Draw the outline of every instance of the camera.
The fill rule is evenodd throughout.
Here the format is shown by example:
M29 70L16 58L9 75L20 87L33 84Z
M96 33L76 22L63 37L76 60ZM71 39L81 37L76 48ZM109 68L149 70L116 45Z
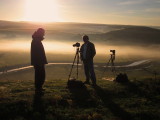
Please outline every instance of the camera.
M110 50L110 52L113 52L111 53L115 55L115 50Z
M76 42L78 43L73 44L73 47L80 47L80 43Z

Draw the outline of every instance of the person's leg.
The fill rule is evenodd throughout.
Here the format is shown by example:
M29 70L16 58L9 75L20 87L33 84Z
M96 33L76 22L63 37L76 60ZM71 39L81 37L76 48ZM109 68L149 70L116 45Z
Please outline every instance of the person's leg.
M86 79L85 83L89 83L89 79L90 79L89 75L89 71L88 62L87 61L83 61L84 66L84 70L86 78Z
M45 81L45 75L46 77L45 73L46 75L45 70L45 65L41 65L43 66L40 66L40 87L42 88L43 85Z
M42 87L45 81L45 66L43 65L36 65L35 67L34 65L35 73L35 89L39 91L40 90L42 90Z
M37 65L34 66L35 72L35 88L36 90L40 89L40 78L41 80L40 71L40 67Z
M90 75L93 85L96 85L96 76L94 71L94 67L93 60L91 60L88 62L89 66L89 71Z

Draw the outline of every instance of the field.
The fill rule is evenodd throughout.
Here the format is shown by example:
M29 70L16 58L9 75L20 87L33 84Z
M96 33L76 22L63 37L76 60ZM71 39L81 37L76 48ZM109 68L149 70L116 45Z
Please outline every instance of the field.
M131 79L130 77L130 82L126 83L118 83L101 79L100 78L102 72L100 68L95 68L97 76L97 82L98 86L94 87L87 85L83 87L78 88L68 89L67 86L68 73L70 69L71 65L55 65L51 66L46 67L47 78L44 86L45 90L44 95L37 96L34 92L34 73L33 69L26 70L17 72L9 73L1 75L0 84L0 91L1 97L0 108L1 112L0 115L2 120L12 119L19 120L43 119L50 120L86 120L109 120L127 120L131 119L140 120L144 119L147 120L156 120L160 118L159 114L160 112L159 108L160 106L159 102L160 98L159 92L160 88L160 82L159 77L155 80L152 76L141 79L137 77L137 79ZM80 67L80 73L79 80L85 81L84 77L82 67Z
M70 23L60 23L49 25L44 26L47 30L46 40L43 42L46 49L47 58L49 63L70 63L68 64L62 64L46 65L46 80L44 86L45 90L44 94L36 94L34 87L34 70L33 68L7 73L6 71L16 68L19 68L30 65L30 45L31 39L30 37L32 33L38 25L33 25L29 23L11 23L5 22L6 26L1 23L0 36L1 45L0 52L0 73L5 72L0 75L0 120L156 120L160 119L160 67L159 44L160 46L159 38L154 37L154 41L152 41L153 37L159 34L159 29L154 29L134 26L86 24ZM94 87L90 85L86 85L76 88L67 88L67 83L68 77L71 67L76 49L71 45L77 41L82 44L80 37L83 33L89 34L95 45L97 50L97 54L94 60L96 77L98 86ZM121 66L128 65L134 62L144 60L149 60L149 63L142 64L128 68L122 67L123 68L116 67L117 74L122 73L127 73L130 82L122 83L114 82L116 75L108 68L102 67L107 64L110 57L110 49L116 49L116 55L115 66ZM82 64L80 61L79 72L79 80L84 82L85 78ZM72 77L76 77L76 66L74 66ZM143 30L143 32L134 32L138 30ZM133 36L138 35L138 38ZM141 42L135 42L136 40ZM55 25L56 28L52 27Z

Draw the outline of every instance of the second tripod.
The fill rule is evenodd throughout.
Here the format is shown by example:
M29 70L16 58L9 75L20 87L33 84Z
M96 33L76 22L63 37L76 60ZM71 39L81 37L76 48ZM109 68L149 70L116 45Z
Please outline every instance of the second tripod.
M115 53L116 51L115 50L111 50L109 51L113 53L111 55L110 53L110 58L107 64L108 67L109 63L111 63L111 71L115 73L116 72L115 67L114 60L115 62Z
M107 64L106 63L106 68L108 67L111 62L111 70L115 75L116 73L115 66L114 62L115 60L115 52L117 51L113 50L111 50L109 51L113 54L110 54L110 58ZM103 77L104 72L105 74L106 69L104 70L102 76Z

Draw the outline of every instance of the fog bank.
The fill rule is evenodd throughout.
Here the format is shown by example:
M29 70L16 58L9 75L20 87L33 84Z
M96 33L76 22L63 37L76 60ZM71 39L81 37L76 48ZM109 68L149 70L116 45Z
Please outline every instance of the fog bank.
M120 46L116 45L116 46L107 45L99 43L95 43L96 51L97 51L97 55L107 55L111 54L110 50L116 50L116 55L126 55L130 56L134 55L149 57L155 57L159 58L160 57L159 55L160 45L141 46L130 46L124 45L126 46ZM75 43L71 42L63 42L57 41L51 40L53 41L47 40L49 41L45 40L44 39L43 43L46 53L61 54L74 54L76 50L76 48L72 46ZM2 40L0 44L0 51L14 51L21 52L19 51L26 52L30 52L31 41L25 40L19 40L15 41L7 40ZM83 44L83 42L81 42L79 43Z

